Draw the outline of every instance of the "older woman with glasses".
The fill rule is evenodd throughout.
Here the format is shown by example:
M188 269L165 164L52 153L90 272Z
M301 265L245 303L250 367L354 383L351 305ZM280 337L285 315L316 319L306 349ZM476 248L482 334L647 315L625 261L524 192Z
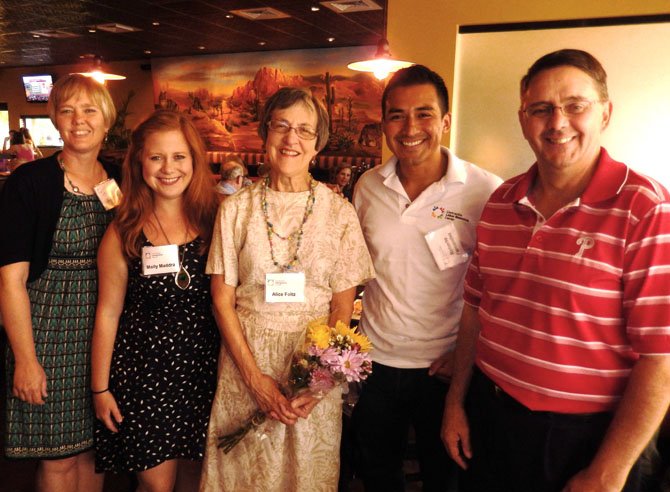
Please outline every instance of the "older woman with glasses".
M212 292L215 314L225 345L221 357L218 387L212 410L201 490L252 490L277 491L336 490L339 467L339 444L341 428L341 394L336 389L321 400L307 394L288 399L279 388L291 357L309 321L325 316L332 327L338 319L349 324L356 287L373 276L373 269L353 207L322 184L313 180L308 171L310 162L325 145L328 137L328 116L320 102L307 91L284 87L267 100L259 127L259 134L265 144L269 176L231 196L220 207L210 250L207 272L212 274ZM258 409L271 419L256 432L246 436L227 454L217 447L218 437L237 431ZM285 296L274 299L275 285L285 280Z

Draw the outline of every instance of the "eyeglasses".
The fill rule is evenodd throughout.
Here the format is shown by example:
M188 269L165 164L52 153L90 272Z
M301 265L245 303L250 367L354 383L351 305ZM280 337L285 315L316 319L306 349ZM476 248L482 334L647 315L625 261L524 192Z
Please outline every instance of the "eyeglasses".
M533 104L522 111L526 114L531 117L539 119L546 119L552 116L555 110L559 110L568 118L580 115L588 111L594 103L603 102L598 100L593 101L585 100L576 100L560 105L553 105L545 103L541 103Z
M267 123L268 128L272 131L282 134L286 134L290 132L291 129L293 129L299 138L305 140L314 140L317 136L317 132L311 128L307 126L302 125L294 127L290 125L283 121L278 121L272 120Z

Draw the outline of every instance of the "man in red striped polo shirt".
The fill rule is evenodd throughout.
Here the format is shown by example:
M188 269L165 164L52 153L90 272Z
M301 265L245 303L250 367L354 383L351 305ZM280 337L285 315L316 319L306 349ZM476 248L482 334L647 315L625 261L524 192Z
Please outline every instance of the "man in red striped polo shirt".
M637 460L661 422L670 401L670 206L668 193L661 185L612 159L600 144L602 132L607 128L612 110L607 91L605 71L596 59L582 50L559 50L537 60L522 79L519 118L524 136L538 159L529 171L506 182L489 198L477 230L477 246L466 277L465 302L456 350L454 374L446 403L442 437L451 455L464 470L461 490L489 491L640 491Z

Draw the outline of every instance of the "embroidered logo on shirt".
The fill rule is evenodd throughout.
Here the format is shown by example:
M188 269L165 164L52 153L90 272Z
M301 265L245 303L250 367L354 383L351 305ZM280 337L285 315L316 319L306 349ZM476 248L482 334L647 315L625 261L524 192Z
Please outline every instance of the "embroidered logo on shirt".
M590 249L594 246L595 242L593 238L589 236L581 236L576 240L576 244L580 246L580 248L575 257L581 258L585 250Z
M437 206L433 206L431 216L434 218L441 220L450 220L452 221L456 219L464 221L469 223L469 220L460 213L447 210L443 207Z

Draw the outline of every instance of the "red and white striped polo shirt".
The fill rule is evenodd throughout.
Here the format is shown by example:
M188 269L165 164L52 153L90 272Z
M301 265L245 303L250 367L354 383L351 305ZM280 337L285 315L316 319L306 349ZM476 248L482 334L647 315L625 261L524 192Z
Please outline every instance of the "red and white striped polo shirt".
M537 174L537 164L524 174L507 181L492 195L483 212L477 231L477 247L467 274L464 299L469 304L478 308L482 328L477 345L476 364L503 390L532 410L568 413L586 413L613 410L622 395L631 370L640 354L670 354L670 211L669 194L661 185L615 161L602 149L595 173L582 197L558 211L546 221L532 206L526 196Z

